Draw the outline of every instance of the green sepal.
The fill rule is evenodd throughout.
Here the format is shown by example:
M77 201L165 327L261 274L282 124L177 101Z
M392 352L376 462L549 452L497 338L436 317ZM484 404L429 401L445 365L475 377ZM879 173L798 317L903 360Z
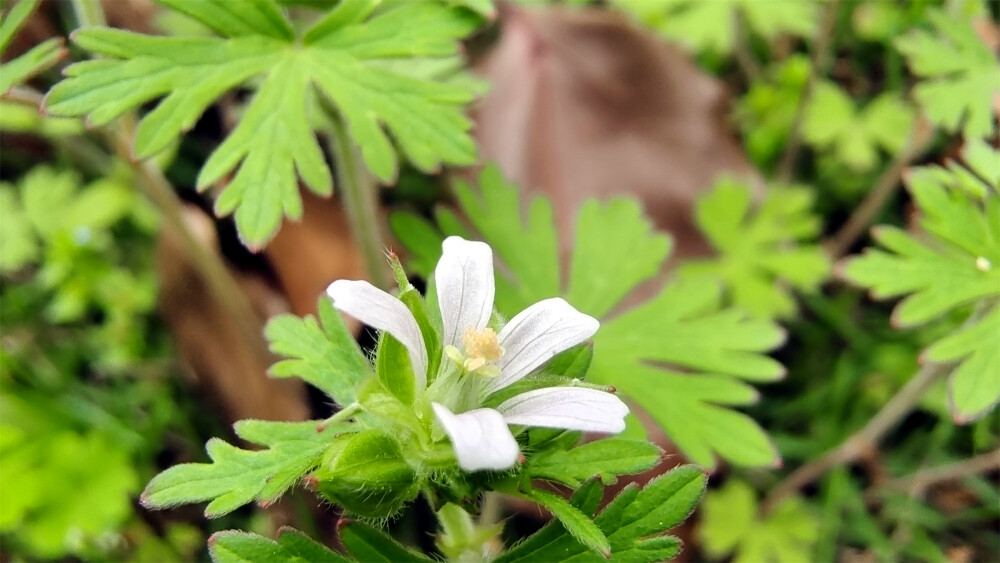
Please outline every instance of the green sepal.
M560 353L547 363L545 367L545 372L558 375L569 378L581 379L585 377L593 358L593 342L589 341L564 351Z
M348 512L369 518L388 518L397 513L405 503L414 499L418 493L417 474L404 458L398 442L380 431L371 430L356 434L335 457L322 465L313 475L316 480L316 491L328 500L341 506Z
M379 380L372 378L359 386L358 392L358 401L366 412L380 419L384 422L399 427L413 434L422 446L427 446L430 441L427 426L418 419L412 406L405 404L385 388Z
M399 298L413 315L422 334L428 358L427 377L427 384L431 383L436 376L440 365L441 357L441 343L438 332L434 329L430 321L425 301L420 294L411 284L400 293Z
M500 535L503 525L479 526L474 523L469 513L455 503L448 503L436 512L442 530L436 542L437 546L446 557L448 561L471 561L483 557L483 544Z
M406 405L412 405L415 395L416 384L414 370L406 347L387 332L382 332L380 336L376 350L376 370L378 379L384 387Z

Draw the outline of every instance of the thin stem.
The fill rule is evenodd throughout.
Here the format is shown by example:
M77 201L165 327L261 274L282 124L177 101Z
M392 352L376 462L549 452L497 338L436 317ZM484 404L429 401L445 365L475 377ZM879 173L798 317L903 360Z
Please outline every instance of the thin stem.
M796 108L796 112L790 129L785 151L778 166L776 176L779 180L786 182L791 179L794 166L801 148L801 131L807 108L820 77L825 74L825 70L828 62L840 0L829 0L822 17L820 29L815 41L811 59L810 72Z
M891 490L910 491L917 494L938 483L956 480L966 476L1000 470L1000 448L974 457L933 468L924 469L907 476L887 481L879 486L869 489L865 494L866 500L872 501L877 498L882 491Z
M939 364L927 364L860 430L821 457L800 467L788 476L775 488L769 494L762 504L762 511L770 512L785 498L801 488L815 481L831 469L840 465L854 462L876 447L887 432L912 411L926 390L943 375L947 373L946 366Z
M486 491L483 496L478 524L482 527L488 527L498 523L502 519L503 499L500 493L492 491Z
M255 350L265 350L266 346L260 327L260 319L218 254L208 251L193 233L184 218L183 205L171 185L159 169L151 161L136 161L130 156L133 130L127 115L119 132L107 131L108 140L118 156L130 165L135 173L138 187L158 208L166 220L165 225L176 234L214 297L221 303L238 327L247 343ZM253 381L257 378L246 378Z
M898 152L890 164L883 172L874 186L844 224L829 240L825 245L830 256L836 259L842 257L873 222L888 200L901 184L901 178L905 169L915 157L922 151L930 136L922 133L923 125L918 123L914 127L909 140L904 148Z
M769 493L762 503L762 511L768 513L778 506L782 500L807 485L817 480L832 468L857 461L874 450L885 436L890 431L914 409L927 390L940 378L950 372L950 364L927 363L923 366L863 427L821 457L802 466L790 474ZM991 310L992 301L983 301L958 330L972 326Z
M748 24L743 10L736 11L736 20L734 28L734 51L737 63L748 82L752 83L758 81L762 75L762 71L759 63L754 56L750 47L747 29Z
M319 423L317 427L317 431L322 431L331 425L340 423L349 420L360 412L364 411L363 406L359 403L355 402L345 407L333 415Z
M78 28L98 26L107 26L105 15L100 0L71 0L74 15L78 23Z
M338 179L338 189L344 204L355 243L360 247L370 280L376 286L384 289L390 287L390 279L387 271L384 253L385 246L379 229L380 221L378 214L377 186L364 167L358 149L350 137L342 117L331 107L327 107L331 123L332 142Z

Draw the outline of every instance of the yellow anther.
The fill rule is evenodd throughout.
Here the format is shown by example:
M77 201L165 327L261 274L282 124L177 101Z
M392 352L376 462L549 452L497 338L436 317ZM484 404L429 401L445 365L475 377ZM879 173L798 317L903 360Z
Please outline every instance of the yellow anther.
M500 359L504 352L504 348L499 345L496 333L490 328L485 328L480 330L470 329L466 331L462 338L466 357L473 361L480 366L488 362L494 362Z

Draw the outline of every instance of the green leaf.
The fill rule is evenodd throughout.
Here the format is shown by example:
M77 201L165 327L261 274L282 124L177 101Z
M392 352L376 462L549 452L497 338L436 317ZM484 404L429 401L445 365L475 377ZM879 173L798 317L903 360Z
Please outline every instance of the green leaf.
M819 537L819 521L799 498L795 497L786 500L769 515L759 515L756 496L752 488L744 482L736 479L729 479L721 489L710 491L706 496L700 513L702 520L699 535L707 555L716 559L722 559L735 552L733 561L744 563L754 563L764 561L779 563L795 563L812 559L814 546Z
M911 134L915 118L913 110L899 97L892 93L886 93L873 100L860 113L855 110L854 103L846 92L834 83L824 81L817 85L806 111L803 126L803 137L815 147L829 151L836 156L838 160L857 172L867 172L878 164L878 149L882 147L888 154L894 154L903 148Z
M268 372L275 377L299 377L322 391L343 407L356 401L356 385L372 372L371 367L345 323L328 298L320 297L317 306L319 321L311 316L280 315L271 319L265 328L265 335L273 353L291 358L274 363Z
M893 227L879 227L874 237L885 250L867 249L865 253L846 262L844 272L847 278L870 289L873 297L879 299L905 297L895 308L892 319L896 325L906 327L921 325L954 311L963 311L971 304L978 312L965 326L933 343L923 356L926 361L957 364L949 378L948 390L952 413L957 421L965 422L984 416L1000 399L1000 365L998 361L1000 333L997 329L997 302L1000 297L1000 198L995 169L1000 153L991 149L992 159L984 155L982 146L970 145L973 157L968 160L969 169L953 163L948 168L928 167L912 169L907 176L907 184L921 213L918 223L926 235L918 237Z
M802 0L775 2L767 0L714 0L710 1L686 0L612 0L612 4L631 13L644 23L668 38L679 42L694 50L721 53L730 53L734 47L735 27L743 24L739 19L743 19L750 30L769 40L785 34L801 37L810 37L815 33L818 23L818 12L816 3Z
M441 163L470 164L475 160L475 147L468 133L470 124L461 112L474 93L460 83L438 83L388 68L386 60L408 61L453 57L457 52L457 40L476 27L480 18L461 8L447 8L435 2L402 3L376 13L370 0L346 0L298 36L273 0L245 2L165 0L161 2L212 28L224 37L157 37L104 28L87 28L73 33L75 44L104 58L75 64L66 69L67 77L46 95L45 107L51 115L86 116L92 125L102 125L155 99L163 99L139 121L133 149L137 158L148 158L175 142L219 97L250 82L258 85L237 126L205 162L197 182L202 190L232 175L215 204L220 216L234 212L239 234L248 247L259 248L276 233L283 215L297 220L303 213L297 178L316 194L329 195L332 189L331 174L310 124L311 100L315 90L341 114L369 169L382 181L394 182L399 161L387 130L408 160L422 171L435 171Z
M778 454L764 432L750 418L717 405L749 404L757 399L757 392L739 380L768 381L781 377L784 368L761 353L781 343L784 333L770 321L753 319L736 310L723 308L721 289L713 280L676 280L664 286L655 297L618 316L608 317L618 300L655 275L669 251L669 238L654 231L633 200L616 198L604 203L593 201L583 204L576 233L586 244L572 244L568 300L584 312L599 317L603 324L593 339L594 352L587 379L594 383L613 386L647 411L692 461L709 466L714 464L714 454L744 465L772 465ZM496 167L487 167L481 176L479 191L460 183L455 193L475 233L470 233L452 212L440 208L435 215L439 230L413 216L396 217L394 225L424 225L414 237L408 229L394 232L415 256L409 265L426 277L432 272L418 267L437 263L444 235L461 235L488 241L501 265L496 268L496 308L509 318L532 303L564 292L559 272L560 261L551 202L541 196L522 203L516 187L503 181ZM758 239L776 238L817 228L814 218L792 215L793 222L760 221ZM788 204L774 204L773 215ZM785 271L779 263L771 269ZM520 213L525 202L528 214ZM613 299L594 292L607 292Z
M269 505L318 464L325 453L334 446L338 435L355 430L350 424L330 425L319 431L319 421L294 422L272 422L257 420L243 420L235 425L236 434L245 440L268 447L263 450L243 450L218 439L211 439L205 446L212 463L187 463L174 466L154 477L147 486L141 497L142 504L149 508L163 508L185 503L211 501L205 511L206 517L213 518L226 514L248 503L257 500Z
M3 182L0 186L0 273L14 272L38 259L40 252L39 246L30 222L18 198L14 187Z
M929 120L950 132L961 132L969 140L987 137L994 133L993 122L993 99L1000 91L1000 65L995 54L979 39L968 18L960 16L954 18L939 10L929 10L928 16L937 34L924 30L916 30L895 40L894 45L906 58L913 73L924 79L914 89L915 96Z
M809 212L813 199L812 193L804 188L773 187L757 208L752 211L750 188L734 180L724 179L716 183L715 188L698 201L696 209L696 222L720 255L716 258L687 261L678 268L680 278L695 279L714 277L723 281L733 303L760 317L791 317L797 308L788 287L804 292L814 292L829 275L831 264L824 251L817 244L803 244L818 233L820 225L819 218Z
M599 475L605 484L614 483L614 476L636 474L652 468L659 462L662 450L654 444L644 441L609 438L583 444L571 450L548 450L531 458L523 471L531 478L550 479L577 488L586 480Z
M351 561L307 537L300 531L285 527L280 530L277 541L256 534L233 530L217 532L210 537L208 542L209 552L214 563L304 563L321 562L338 563Z
M368 525L355 521L341 520L338 524L340 538L345 548L356 560L368 563L431 563L432 559L408 549L386 534Z
M5 94L13 88L35 75L51 67L66 54L62 39L54 38L40 43L27 52L16 58L0 64L0 94ZM18 30L38 5L38 0L22 0L17 2L6 12L0 25L0 55L2 55Z
M519 495L526 499L534 501L548 509L560 523L577 541L606 559L611 556L611 545L604 533L587 515L555 493L529 488Z
M681 466L649 482L641 491L634 483L630 484L594 518L593 522L608 539L611 549L611 560L632 563L649 563L671 559L680 552L680 541L675 537L662 534L683 522L691 513L704 492L707 479L702 471L692 466ZM576 540L566 529L562 521L553 521L497 558L496 563L548 561L598 562L606 560ZM572 498L570 504L583 514L592 514L600 500L600 487L592 482L583 486Z

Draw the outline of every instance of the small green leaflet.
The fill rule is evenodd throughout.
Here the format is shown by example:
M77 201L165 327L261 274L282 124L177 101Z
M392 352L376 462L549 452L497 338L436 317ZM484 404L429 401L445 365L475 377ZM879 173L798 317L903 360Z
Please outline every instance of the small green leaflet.
M318 388L343 407L356 401L356 385L367 375L371 373L371 367L339 314L334 308L329 298L321 297L316 305L320 321L311 316L280 315L271 319L265 328L265 336L273 353L289 358L273 364L268 373L275 377L298 377Z
M528 478L558 481L576 489L586 480L598 476L606 485L615 482L615 476L636 474L652 468L659 462L662 450L654 444L645 441L608 438L602 440L586 443L569 450L553 449L531 457L523 472Z
M279 530L277 541L252 533L233 530L229 530L215 533L208 540L209 552L214 563L342 563L350 560L334 552L295 529L284 527Z
M66 54L62 38L51 38L35 46L27 52L16 58L0 65L0 95L6 94L15 86L52 66ZM0 23L0 56L4 53L18 30L38 5L39 0L20 0L8 9Z
M298 36L274 0L235 2L223 0L158 0L213 29L223 37L155 37L109 28L88 28L73 33L74 43L102 58L75 64L66 69L67 78L51 89L44 104L51 115L87 116L89 124L100 126L152 100L163 98L138 124L133 149L136 158L147 158L170 146L219 97L252 81L257 91L237 126L203 165L197 182L200 190L223 181L226 185L216 202L217 214L234 213L242 241L257 249L274 236L283 214L295 220L303 215L297 177L313 192L327 196L332 190L331 175L311 126L308 111L314 90L331 102L342 116L369 169L382 181L394 182L398 167L396 151L385 130L389 131L405 156L419 169L432 172L444 163L469 164L475 160L475 149L463 110L474 94L462 85L433 82L391 69L384 61L451 57L457 53L458 41L481 21L474 13L430 1L401 3L384 10L376 10L379 0L346 0Z
M639 20L658 31L664 36L682 43L695 50L722 53L729 53L733 50L736 25L745 25L738 20L743 19L752 31L769 40L785 33L800 37L811 37L817 29L818 17L817 4L806 0L788 0L780 2L769 0L612 0L612 4L634 14Z
M914 88L915 97L930 120L950 132L962 132L968 141L993 135L993 100L1000 92L1000 65L995 54L981 41L967 18L953 18L939 10L929 10L927 16L935 27L936 34L926 30L916 30L895 40L894 45L906 58L913 73L925 79Z
M847 260L844 271L847 278L872 290L872 297L883 299L906 296L893 311L893 321L897 326L908 327L921 325L956 310L965 312L971 304L977 312L964 326L932 344L923 354L924 361L957 364L949 376L948 393L951 411L958 422L967 422L985 415L1000 401L1000 214L1000 154L982 142L969 144L965 152L966 167L951 163L948 168L930 167L911 169L907 177L907 185L921 212L919 224L927 236L918 237L894 227L882 226L875 231L875 237L884 250L869 249L861 256Z
M874 99L860 111L855 110L854 103L846 92L834 83L822 82L817 85L806 111L803 127L803 134L806 140L817 148L829 151L841 162L856 172L865 172L875 167L879 161L878 149L882 148L889 154L895 154L903 149L912 131L914 123L914 111L902 98L892 93L885 93Z
M774 464L779 457L767 436L749 417L722 406L749 404L758 399L756 390L739 380L769 381L783 376L783 366L761 354L781 343L784 333L770 321L753 319L734 309L723 309L721 287L710 280L679 280L668 284L653 298L619 316L609 315L625 295L658 273L670 250L670 238L653 230L634 199L616 198L604 203L592 200L582 205L577 219L576 238L568 279L560 280L558 249L551 202L539 196L526 203L527 213L523 214L517 188L504 182L497 168L489 167L481 174L479 191L461 183L455 191L461 208L478 234L471 234L454 212L441 208L436 215L438 228L416 215L395 214L390 219L397 237L414 254L409 266L426 277L439 257L444 236L453 234L488 241L502 266L497 268L496 307L508 319L535 301L562 294L577 308L602 320L602 326L594 338L594 354L588 377L591 382L614 386L646 410L693 462L712 467L715 452L735 464L757 466Z
M662 534L685 520L693 510L704 492L707 480L701 470L692 466L681 466L649 482L642 490L633 483L627 486L592 521L606 538L611 548L611 561L626 563L649 563L671 559L680 552L680 541L675 537ZM601 562L608 559L590 550L569 533L561 521L555 521L498 557L496 563L547 561ZM589 518L594 514L602 498L603 488L597 480L586 482L575 494L568 505Z
M358 561L369 563L432 563L434 560L406 548L394 539L383 532L366 524L348 520L341 520L338 524L339 535L342 543L347 551Z
M338 435L355 430L352 424L330 425L321 431L317 430L319 421L293 422L273 422L258 420L243 420L234 425L237 435L246 441L269 447L264 450L244 450L218 439L212 439L205 446L212 463L189 463L173 466L152 479L141 497L142 504L149 508L163 508L185 503L210 501L204 514L209 518L221 516L255 500L265 503L273 502L318 464L325 452L333 446Z
M758 563L764 561L778 563L795 563L812 560L813 547L819 538L820 526L818 519L808 511L806 505L797 497L790 498L777 507L771 514L764 516L758 515L758 505L754 491L746 482L730 478L722 488L707 493L701 509L701 525L699 529L701 544L709 556L714 559L723 559L735 551L733 561L740 563Z
M797 310L796 304L788 288L811 293L828 277L831 267L829 258L818 245L804 242L818 235L821 220L810 212L813 200L812 192L803 188L771 186L760 205L753 206L750 188L732 179L721 179L712 190L698 200L695 213L696 222L720 255L715 258L690 260L680 266L678 272L682 278L695 279L707 276L717 278L724 282L732 303L759 317L791 317Z

